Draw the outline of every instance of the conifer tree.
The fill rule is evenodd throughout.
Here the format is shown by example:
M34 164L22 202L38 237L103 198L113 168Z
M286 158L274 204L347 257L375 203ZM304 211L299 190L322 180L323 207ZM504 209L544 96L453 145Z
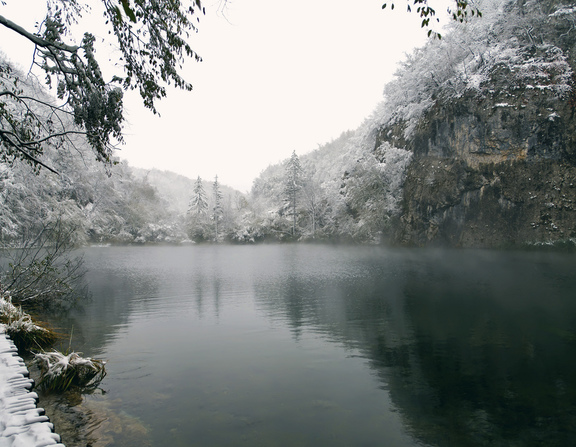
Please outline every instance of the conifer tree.
M294 150L286 166L286 176L285 195L292 218L292 236L294 236L296 232L296 219L297 215L296 211L299 193L302 187L302 168L298 156Z
M188 214L194 214L198 216L202 215L206 215L208 210L208 203L205 191L203 185L202 180L199 175L194 185L193 194L189 204Z
M223 195L221 193L217 174L213 183L213 196L214 202L212 216L215 226L215 241L217 242L219 239L219 223L222 218L223 214L223 210L222 205Z

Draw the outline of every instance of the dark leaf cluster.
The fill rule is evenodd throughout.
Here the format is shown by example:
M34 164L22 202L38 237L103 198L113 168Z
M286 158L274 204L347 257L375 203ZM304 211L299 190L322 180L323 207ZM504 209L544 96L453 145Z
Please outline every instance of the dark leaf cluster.
M193 87L180 74L185 59L202 60L188 43L191 33L197 32L198 17L205 12L200 0L187 2L176 0L165 1L153 0L102 0L105 21L122 55L119 61L124 73L105 81L95 51L95 37L90 32L85 33L79 44L70 43L70 27L89 9L77 0L47 0L48 13L36 32L30 32L0 14L0 24L27 39L35 45L34 64L44 72L47 85L55 88L59 104L40 91L30 94L18 86L21 75L12 71L8 63L0 62L0 161L25 160L37 170L43 167L53 170L42 161L45 145L50 144L58 148L67 145L75 146L75 134L83 135L91 146L98 160L111 165L113 149L121 142L124 119L123 106L123 89L138 89L146 107L157 114L156 101L166 96L167 85L190 91Z
M103 0L107 23L111 25L113 34L117 37L119 48L123 56L123 63L126 75L123 80L123 87L133 89L138 89L146 107L157 113L155 101L166 96L166 84L189 91L193 86L182 78L179 71L185 58L190 58L201 62L201 57L192 49L187 40L191 33L196 33L199 16L205 12L200 0L195 0L187 7L179 0L164 1L152 0L121 0L122 9L128 20L126 20L119 7L114 0Z
M431 18L436 17L436 9L428 4L428 0L407 0L407 11L412 13L412 9L415 8L416 12L422 20L421 23L421 28L429 27ZM449 8L449 11L454 21L464 22L470 15L472 17L476 15L480 17L482 14L479 8L475 7L470 0L454 0L455 5L455 9ZM428 37L434 36L441 40L442 35L430 29L428 31ZM392 10L395 8L395 3L393 2L382 4L382 9L386 9L389 3Z

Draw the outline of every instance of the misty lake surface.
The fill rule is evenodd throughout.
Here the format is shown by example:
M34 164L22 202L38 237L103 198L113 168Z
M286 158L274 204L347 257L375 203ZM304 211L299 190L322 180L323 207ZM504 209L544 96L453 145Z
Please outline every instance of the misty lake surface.
M85 249L85 258L92 300L58 323L66 330L73 328L73 346L86 355L106 359L108 374L97 392L83 397L83 430L93 446L563 446L576 445L576 260L575 254L465 250L388 249L377 247L306 245L264 245L256 246L108 247ZM74 445L64 426L53 418L67 445Z

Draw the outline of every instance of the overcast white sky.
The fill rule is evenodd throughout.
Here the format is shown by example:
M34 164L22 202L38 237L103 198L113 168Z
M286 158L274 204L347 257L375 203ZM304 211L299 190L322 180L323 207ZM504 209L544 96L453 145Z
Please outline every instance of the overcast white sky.
M233 0L229 2L224 17L217 12L219 0L206 0L207 14L201 19L199 33L192 38L193 47L204 59L202 63L187 62L184 77L195 86L192 92L172 91L157 105L162 117L155 116L144 108L136 92L126 95L126 143L118 154L134 166L169 170L194 178L199 175L209 181L217 174L221 183L246 191L250 189L253 179L269 165L289 157L293 150L301 155L338 136L345 130L354 129L370 114L381 99L384 84L390 80L404 54L425 43L426 35L416 14L405 14L405 0L398 0L394 11L380 9L384 0L293 0L289 2L276 0ZM15 34L0 33L0 47L9 57L26 66L31 58L31 51L15 51ZM23 11L22 0L8 0L8 6L0 6L0 14L22 21L17 15L25 12L30 28L33 23L29 6ZM101 22L100 15L95 15L96 23ZM28 6L37 1L26 0Z

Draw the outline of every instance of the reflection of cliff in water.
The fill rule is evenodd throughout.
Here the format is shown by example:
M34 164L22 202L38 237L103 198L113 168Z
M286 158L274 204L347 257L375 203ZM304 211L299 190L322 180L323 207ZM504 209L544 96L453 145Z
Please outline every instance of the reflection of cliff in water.
M357 275L341 276L329 273L329 266L302 274L297 264L277 283L278 278L263 279L256 286L258 304L273 318L290 319L295 338L305 331L320 333L333 341L355 348L368 358L414 436L429 444L443 446L484 445L521 446L538 445L557 446L576 445L576 341L575 260L571 257L523 253L404 251L390 254L385 258L365 258L364 264L352 266Z

